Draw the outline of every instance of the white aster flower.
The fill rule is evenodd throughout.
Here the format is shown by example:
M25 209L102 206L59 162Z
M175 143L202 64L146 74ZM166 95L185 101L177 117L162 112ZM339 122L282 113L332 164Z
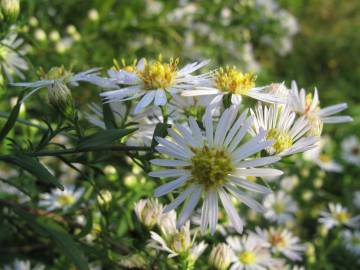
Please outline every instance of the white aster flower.
M172 96L182 90L193 87L203 80L207 75L202 75L194 76L190 74L203 67L209 63L209 61L196 62L186 65L180 69L178 67L178 59L171 59L167 64L160 59L154 62L148 62L143 58L138 62L136 66L129 66L119 70L109 70L108 74L110 77L109 81L113 82L121 86L118 90L107 91L100 94L106 102L114 102L127 100L141 97L135 108L134 112L138 113L144 108L153 103L157 106L164 106L168 101L168 95Z
M333 115L344 110L348 107L346 103L342 103L326 107L321 109L320 107L320 103L317 89L314 90L314 94L310 93L306 94L306 91L302 88L299 92L297 85L295 81L293 81L291 87L289 99L289 104L292 110L301 115L306 116L308 120L313 127L309 134L321 136L322 128L323 123L342 123L349 122L353 120L350 116L335 116Z
M280 184L281 188L288 192L292 191L299 183L299 177L297 175L293 175L291 176L283 177L281 180Z
M269 252L267 243L254 236L253 233L249 235L245 235L241 237L235 236L228 237L226 240L229 245L233 251L232 265L229 270L262 270L266 269L271 266L274 262Z
M289 259L293 261L302 261L302 254L306 248L300 244L300 239L292 234L289 230L285 229L273 228L272 227L266 230L256 227L256 234L261 240L266 242L270 245L271 249L274 253L279 252L281 253Z
M23 57L25 54L25 50L21 49L23 43L23 39L17 38L17 34L11 33L0 42L0 73L2 72L7 76L8 81L13 82L13 75L17 76L21 79L25 79L24 71L28 70L28 65L26 61L25 61Z
M254 117L254 121L249 133L253 136L257 136L264 129L267 133L266 139L270 140L274 140L274 144L266 149L267 153L270 155L275 155L284 156L306 151L315 147L318 140L318 138L314 136L310 137L303 137L310 128L308 122L304 116L296 119L296 113L291 111L288 106L271 105L270 107L263 106L260 102L256 107L254 112L251 108L251 113Z
M73 185L65 185L64 187L64 191L63 191L59 189L53 189L52 188L51 193L48 193L40 194L40 197L39 206L46 207L48 211L51 211L57 209L61 209L66 210L68 209L78 201L83 194L85 189L81 187L76 189L77 188Z
M228 269L228 268L231 263L233 257L233 253L229 245L228 245L224 243L220 243L215 246L212 250L209 257L209 264L213 267L218 270L224 270Z
M163 209L163 205L159 204L157 199L142 199L135 204L134 210L138 219L142 223L146 226L151 228L152 227L159 222L159 220L161 217Z
M355 231L351 232L350 230L345 230L342 232L342 236L343 242L346 248L350 251L359 256L360 256L360 231Z
M340 226L345 225L351 227L358 227L360 223L360 216L358 216L352 217L348 210L339 203L329 203L328 208L329 206L329 211L324 211L320 213L320 215L319 222L325 225L326 228L330 229L336 226Z
M24 261L23 260L15 259L13 263L10 265L6 265L4 266L4 270L41 270L45 269L45 266L40 264L36 264L36 265L32 267L31 264L32 263L28 260Z
M191 240L190 224L189 220L185 225L178 229L176 225L176 211L170 211L170 212L163 214L158 221L161 233L161 236L155 232L151 231L151 239L149 246L169 253L168 258L179 256L187 256L190 261L195 262L199 256L203 253L207 246L203 241L195 245L195 236Z
M149 107L140 114L134 115L131 112L128 116L128 121L131 122L138 123L130 127L137 128L137 130L128 136L125 144L131 146L149 146L151 145L154 132L157 123L162 122L162 118L161 113L156 107ZM89 113L85 112L84 114L89 123L101 129L106 129L106 125L104 121L103 112L102 107L94 103L88 105L91 112ZM126 115L126 106L122 103L114 103L109 104L114 116L115 122L120 125L124 123Z
M60 67L54 67L50 69L47 73L42 72L41 76L41 80L33 82L14 83L11 85L17 86L24 87L33 89L23 98L23 102L24 101L33 94L39 90L46 87L51 95L56 96L57 92L61 92L65 89L68 89L68 86L78 86L78 82L88 82L95 85L104 87L104 85L110 86L114 86L114 84L107 80L98 76L97 74L98 68L94 68L77 74L74 74L68 71L62 66Z
M183 96L195 96L206 95L215 96L210 105L215 105L220 103L225 95L231 95L231 103L236 105L240 104L243 96L247 96L261 101L275 103L281 103L285 102L283 97L272 94L266 93L265 88L267 87L255 87L256 76L250 73L243 73L234 67L220 68L212 73L211 77L205 84L200 86L195 89L181 91Z
M172 158L171 160L163 159L155 159L151 161L154 165L164 166L172 168L149 173L153 177L175 177L176 179L157 188L154 193L156 197L164 195L182 186L185 188L176 199L167 206L164 211L166 212L176 208L188 198L187 202L178 219L178 227L182 226L189 218L196 207L201 197L204 196L204 201L201 212L201 228L204 232L209 225L212 235L215 231L218 217L218 195L234 227L238 232L242 231L243 223L231 201L229 193L240 201L256 211L262 212L264 207L240 189L266 194L272 192L268 188L247 180L246 176L265 177L273 177L281 175L281 171L270 168L256 168L276 162L281 158L275 156L271 157L266 157L249 160L249 157L272 145L273 141L265 141L265 131L247 142L239 145L249 129L252 122L252 117L246 119L247 111L243 112L238 118L238 107L232 106L221 115L218 126L214 127L211 113L206 113L203 120L203 125L205 129L205 137L194 118L190 117L189 122L190 130L181 125L175 125L177 130L167 129L171 140L157 137L158 142L157 151Z
M269 194L264 198L263 204L266 209L265 216L269 220L277 222L279 224L283 224L293 219L293 215L298 209L296 202L287 194L281 190L277 192Z
M315 162L322 170L330 172L342 172L343 168L342 165L333 160L331 156L327 154L323 151L325 145L327 145L330 141L331 140L327 137L321 137L320 140L315 148L308 151L303 154L305 159Z
M342 155L345 160L352 164L357 165L355 166L360 166L360 144L358 138L354 135L353 135L349 137L345 139L344 139L341 145L343 151Z

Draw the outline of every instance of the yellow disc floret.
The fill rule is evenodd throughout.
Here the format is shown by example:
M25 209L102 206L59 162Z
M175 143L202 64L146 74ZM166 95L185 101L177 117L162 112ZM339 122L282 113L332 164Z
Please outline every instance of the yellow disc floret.
M206 189L210 189L215 188L222 185L226 183L227 179L227 175L234 171L234 167L232 161L230 157L225 151L211 148L205 147L198 149L193 149L194 155L191 160L191 170L192 180L202 186Z
M242 95L246 95L251 89L255 87L256 76L250 73L243 73L234 67L226 66L225 68L221 68L215 72L215 76L214 80L216 87L220 90L224 92L229 92L233 94Z
M65 195L61 195L57 197L57 201L62 207L72 205L74 203L75 199L72 195L71 195L63 194Z
M342 224L346 223L350 218L350 216L348 212L346 211L339 211L341 212L337 213L335 217L336 219L337 220Z
M239 259L242 264L246 265L250 265L255 263L256 261L256 256L253 252L249 251L245 251L243 252L239 255Z
M274 140L274 143L271 148L275 154L278 154L288 149L292 146L293 142L290 136L287 132L282 131L275 128L271 129L270 129L267 135L267 140Z
M138 74L142 80L144 85L145 89L150 90L154 90L159 88L164 89L170 87L174 84L178 68L178 64L179 60L171 58L169 63L164 63L160 57L159 60L152 63L148 63L145 59L144 69L142 71L138 71Z

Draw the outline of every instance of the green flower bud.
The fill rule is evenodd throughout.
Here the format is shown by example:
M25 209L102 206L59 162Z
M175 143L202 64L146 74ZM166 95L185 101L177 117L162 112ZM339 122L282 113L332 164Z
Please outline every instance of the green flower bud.
M75 114L75 110L73 101L70 89L66 86L66 84L58 80L54 80L54 83L50 86L48 88L48 99L50 104L61 113L66 117L71 118L73 118Z
M19 14L20 10L20 1L18 0L1 0L1 9L5 19L10 22L15 22Z

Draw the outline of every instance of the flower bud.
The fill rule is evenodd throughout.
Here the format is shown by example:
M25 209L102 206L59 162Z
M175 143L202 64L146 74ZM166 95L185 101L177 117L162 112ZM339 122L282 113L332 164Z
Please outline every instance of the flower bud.
M61 113L66 117L72 118L75 114L75 110L73 101L70 89L66 86L66 84L60 81L54 79L54 83L50 86L48 88L48 99L50 104Z
M1 0L1 8L4 18L9 22L15 22L19 14L20 10L20 1L18 0Z
M97 200L100 205L108 204L112 199L112 195L110 191L108 190L101 190L98 196L97 195Z
M222 243L217 245L212 249L209 259L209 264L218 270L226 270L229 266L231 262L231 256L232 252L230 248L227 244Z
M150 228L152 228L157 222L162 213L163 207L161 204L159 204L157 200L149 199L143 199L145 200L141 200L135 204L135 208L134 210L136 215L141 223Z

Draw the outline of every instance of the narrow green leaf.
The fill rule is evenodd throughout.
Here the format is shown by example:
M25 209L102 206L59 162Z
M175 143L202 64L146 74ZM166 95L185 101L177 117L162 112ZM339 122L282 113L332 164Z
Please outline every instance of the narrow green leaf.
M105 125L107 129L115 129L117 128L115 118L113 112L109 103L103 103L103 117Z
M1 156L0 159L4 161L18 166L27 171L31 174L37 177L38 181L53 185L61 189L62 190L64 189L56 177L51 174L36 158L25 155L20 153L17 153L13 155Z
M82 150L88 149L89 148L98 147L102 145L108 145L117 140L135 131L137 129L135 128L131 129L112 129L101 131L97 133L82 138L79 142L77 149Z
M84 255L82 251L73 239L70 234L68 234L66 230L57 223L50 219L34 215L30 213L25 211L19 207L15 206L12 206L14 211L21 217L26 220L31 227L38 233L42 235L51 239L66 257L72 261L76 266L80 270L88 270L89 268Z
M11 130L15 124L17 120L20 110L22 103L21 104L21 99L19 96L17 103L13 109L12 110L9 117L0 132L0 142L4 139Z
M154 139L157 137L162 137L162 138L166 136L167 134L167 128L171 127L170 125L163 123L158 123L155 128L152 140L151 147L152 148L153 148L157 145L157 141Z

